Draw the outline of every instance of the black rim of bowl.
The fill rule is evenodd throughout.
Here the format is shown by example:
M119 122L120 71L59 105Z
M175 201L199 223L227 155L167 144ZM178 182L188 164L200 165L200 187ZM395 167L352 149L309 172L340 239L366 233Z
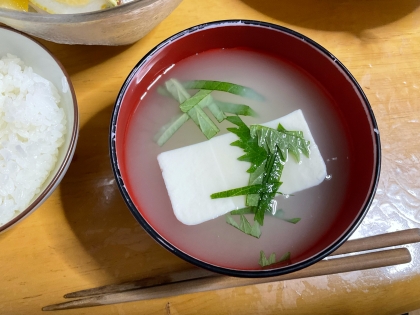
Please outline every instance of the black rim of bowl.
M175 34L162 42L149 51L136 65L130 73L121 88L114 106L111 119L109 144L112 168L120 191L129 209L136 219L153 239L165 248L179 257L195 265L214 272L230 276L255 278L258 277L271 277L293 272L309 266L321 260L333 252L345 242L360 224L368 211L374 198L379 179L381 163L381 150L379 133L374 132L374 136L376 147L376 160L374 178L372 185L363 208L353 222L343 234L332 244L317 254L301 262L276 269L246 270L231 269L213 265L195 258L177 248L159 234L142 216L131 199L125 187L118 165L115 142L116 126L120 107L125 93L133 77L146 61L153 55L159 52L161 48L169 44L176 39L191 33L210 27L215 26L238 25L238 24L263 27L286 33L306 42L335 62L336 65L345 73L359 93L364 102L373 126L378 131L378 127L371 106L366 96L357 81L344 65L327 50L322 46L309 38L293 30L274 24L265 22L250 20L221 20L206 23L195 26Z

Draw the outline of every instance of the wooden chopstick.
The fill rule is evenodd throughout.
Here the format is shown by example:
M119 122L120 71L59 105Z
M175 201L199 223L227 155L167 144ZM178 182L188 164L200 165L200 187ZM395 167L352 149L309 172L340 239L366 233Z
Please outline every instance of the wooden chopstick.
M372 252L345 257L335 258L331 256L364 251L369 251L387 247L402 245L420 241L420 229L412 229L347 241L327 259L299 271L281 276L266 278L235 278L217 275L208 271L198 268L175 273L136 281L118 285L105 286L71 293L64 297L72 297L98 294L102 295L43 307L44 311L85 307L161 298L170 296L200 292L285 280L323 275L388 266L411 262L411 255L407 249L403 248Z
M152 277L125 283L98 287L74 292L64 295L64 298L78 298L96 295L124 292L126 291L181 281L205 277L211 276L216 274L200 268L192 267L191 269ZM331 256L377 249L413 243L420 242L420 229L416 228L406 230L388 233L364 238L347 241L338 249L329 256Z
M97 295L122 292L154 286L176 282L200 278L211 276L216 274L206 270L191 265L191 268L187 270L175 272L173 273L160 275L120 284L109 285L83 290L74 292L64 295L64 298L77 298Z
M420 228L414 228L405 230L377 235L363 238L351 240L346 242L340 247L329 256L358 252L366 251L396 246L409 244L413 243L420 242Z
M324 260L296 272L279 276L267 278L239 278L224 276L212 276L201 278L177 282L119 293L114 293L80 299L58 304L46 306L41 310L46 311L70 309L138 301L154 299L215 290L279 281L324 275L375 268L406 263L411 262L411 255L407 248L393 249Z

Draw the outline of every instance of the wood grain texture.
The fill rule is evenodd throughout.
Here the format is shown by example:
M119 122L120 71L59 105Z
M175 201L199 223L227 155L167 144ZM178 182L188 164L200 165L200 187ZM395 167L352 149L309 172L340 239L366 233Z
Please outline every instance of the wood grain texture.
M388 188L391 181L405 182L404 190L413 192L413 208L407 217L412 227L420 227L417 216L419 185L417 173L406 179L410 169L418 169L420 157L418 142L420 131L420 1L362 0L281 1L275 0L210 0L204 1L184 0L176 10L147 36L133 45L121 47L69 46L43 42L59 59L71 76L80 107L80 136L74 159L61 185L43 206L13 229L0 235L1 254L0 259L0 314L42 314L41 307L59 301L65 293L113 283L118 283L191 268L188 264L163 249L148 236L136 222L124 204L114 181L108 155L108 127L113 104L124 79L141 57L162 40L183 29L207 21L235 18L260 20L277 23L302 33L316 41L332 52L352 73L360 83L371 103L379 125L383 147L383 163L380 186L377 196L384 208L393 206L398 194L393 196ZM420 308L420 283L419 266L412 264L409 270L392 269L388 278L375 271L318 277L314 280L295 280L227 289L153 300L67 311L65 314L216 314L359 314L399 314ZM393 220L395 212L390 212L389 220ZM415 247L417 255L420 249Z
M286 280L312 277L377 268L408 263L411 261L411 255L407 248L396 248L387 250L365 253L321 261L308 267L295 272L273 277L265 278L238 278L211 274L206 277L202 277L183 281L148 287L143 289L131 290L120 293L113 293L65 302L44 307L44 311L64 310L76 308L81 308L131 302L136 301L151 300L161 298L172 298L180 295L234 288L265 283L264 284Z
M191 267L193 268L186 270L169 274L161 274L150 278L140 279L134 281L118 284L112 284L95 288L91 288L66 294L63 298L80 298L90 296L114 293L118 293L176 282L212 276L214 276L214 273L200 268ZM420 242L420 228L411 229L388 233L347 241L329 256L331 257L346 254L353 254L380 249L384 249L391 247L410 244ZM284 279L294 279L308 277L310 275L300 272L296 272ZM372 267L372 264L366 260L366 263L372 268L379 268L379 265ZM311 276L325 275L321 273L312 273ZM336 270L331 270L336 272L329 272L324 274L331 274L339 272ZM393 262L389 262L386 266L391 266ZM361 269L370 269L363 267L357 266ZM268 283L273 281L264 281ZM317 269L322 271L325 269Z

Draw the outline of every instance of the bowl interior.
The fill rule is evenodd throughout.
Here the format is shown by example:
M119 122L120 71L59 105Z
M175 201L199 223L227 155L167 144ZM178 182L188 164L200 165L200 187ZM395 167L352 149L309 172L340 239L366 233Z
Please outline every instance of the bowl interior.
M59 92L61 99L60 105L65 112L67 121L65 140L59 151L56 165L42 186L39 193L34 197L32 202L25 211L20 214L11 221L0 227L0 231L3 231L27 215L34 210L52 193L63 177L68 167L74 153L78 132L78 112L77 103L73 87L69 77L57 59L43 46L26 35L17 31L4 27L0 27L0 56L4 56L8 53L12 54L20 58L27 66L31 66L35 72L53 83Z
M366 98L355 80L337 59L320 46L309 39L293 31L269 24L247 21L224 21L199 26L180 33L165 41L154 49L139 62L127 79L121 91L114 111L112 123L111 152L118 183L125 199L135 217L157 241L181 257L200 266L220 272L240 276L265 276L289 272L308 266L329 254L346 240L363 218L372 201L379 175L380 157L379 139L373 114ZM153 203L158 207L158 201L148 201L137 194L138 187L145 187L149 179L147 174L137 174L137 180L133 179L133 169L128 162L130 154L129 127L136 112L143 111L147 114L146 103L143 99L153 85L158 85L164 82L168 69L194 55L221 49L228 51L237 49L254 52L279 60L299 72L326 101L319 108L316 102L306 107L306 111L315 117L320 116L313 124L315 141L317 132L326 137L319 146L327 166L327 172L332 175L332 185L341 185L343 193L339 200L332 195L325 197L331 200L333 210L324 226L323 220L317 221L321 231L314 241L308 234L308 246L297 255L293 256L289 264L274 269L270 268L262 270L259 266L241 265L224 261L223 256L213 259L194 251L181 240L177 240L167 230L175 230L187 240L201 237L200 229L213 228L209 225L190 227L172 222L172 227L157 224L159 220L154 215ZM337 126L344 139L346 150L345 154L339 157L339 161L348 171L343 179L334 177L334 162L338 158L326 148L336 141L334 129L330 125ZM155 156L149 160L142 160L141 152L151 150L152 144L144 144L140 149L138 163L147 162L148 167L159 170ZM148 199L167 198L162 179L157 190ZM324 110L332 113L328 120L321 120ZM172 210L169 205L166 216L173 217ZM265 116L266 121L278 118L274 116ZM298 223L294 228L304 234ZM282 241L273 239L271 243L279 243ZM305 205L310 212L310 202ZM212 245L203 243L203 247Z

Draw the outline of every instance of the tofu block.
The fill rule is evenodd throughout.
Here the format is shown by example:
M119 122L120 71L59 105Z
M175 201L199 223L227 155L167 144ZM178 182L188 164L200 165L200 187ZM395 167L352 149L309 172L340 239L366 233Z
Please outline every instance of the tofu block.
M229 133L204 142L161 153L157 157L176 218L181 222L187 225L195 225L216 218L233 210L245 207L245 196L240 196L229 198L211 199L210 195L217 192L242 187L248 185L249 175L246 171L250 166L249 162L238 161L237 158L244 154L243 150L230 144L239 138L234 134ZM297 163L292 157L286 162L281 179L283 183L279 190L285 194L291 194L320 184L326 177L326 166L317 147L301 110L297 110L283 117L264 124L264 125L275 129L280 122L287 130L303 131L305 139L310 140L310 159L301 154L301 163Z

